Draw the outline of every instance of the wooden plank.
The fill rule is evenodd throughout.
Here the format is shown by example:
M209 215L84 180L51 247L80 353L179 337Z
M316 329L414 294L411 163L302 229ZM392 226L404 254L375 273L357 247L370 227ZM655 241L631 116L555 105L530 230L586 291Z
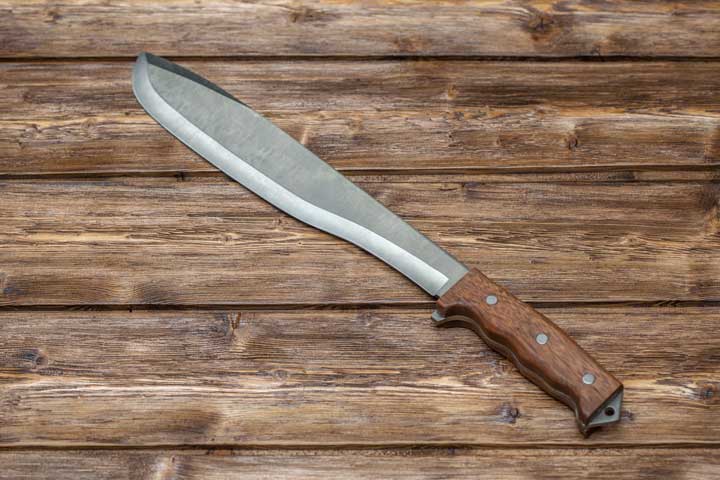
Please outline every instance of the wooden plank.
M48 4L29 0L2 0L0 10L4 19L0 33L0 56L13 58L61 56L72 57L133 56L143 49L166 55L219 56L331 55L368 56L408 55L515 56L563 57L586 56L659 56L714 57L720 50L720 16L717 2L668 3L660 0L646 1L589 2L577 0L563 2L478 0L465 2L414 0L398 2L307 1L279 0L242 3L225 0L175 0L163 2L127 1L68 1Z
M428 309L392 309L255 311L249 310L185 311L17 311L0 311L0 416L3 420L0 445L17 447L48 446L60 447L150 445L288 446L531 445L720 445L720 353L717 340L718 307L543 308L542 310L623 381L626 390L621 422L584 438L578 432L571 411L523 378L508 362L490 350L470 330L433 328Z
M195 305L201 304L242 305L426 303L431 299L400 274L354 246L289 218L230 180L221 177L137 178L7 180L0 182L2 230L0 234L0 305L160 304ZM528 175L517 175L514 182L487 183L480 177L432 182L390 179L358 180L359 185L471 267L476 266L527 301L594 301L720 300L719 185L715 182L634 183L621 181L606 183L527 182Z
M720 163L720 63L545 63L414 61L351 62L347 61L219 62L191 61L182 63L213 80L266 115L338 169L348 172L425 172L598 170L670 168L711 169ZM0 174L15 175L60 173L210 171L212 167L184 147L142 111L131 92L129 63L0 63L0 104Z
M275 450L193 452L185 450L169 451L29 451L0 453L0 480L42 479L65 480L104 479L131 480L166 478L217 480L238 476L246 480L286 479L305 480L336 478L357 479L400 478L410 480L438 478L453 480L487 479L498 480L521 479L564 479L591 478L601 480L680 478L687 480L704 480L716 477L720 468L720 457L716 449L640 449L494 449L483 450L447 449L413 451L406 450L279 451Z

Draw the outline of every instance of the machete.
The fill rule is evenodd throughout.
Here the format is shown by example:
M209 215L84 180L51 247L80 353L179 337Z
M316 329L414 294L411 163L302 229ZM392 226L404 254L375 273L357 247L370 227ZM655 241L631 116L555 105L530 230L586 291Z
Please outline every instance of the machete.
M592 428L616 422L620 419L623 385L602 367L561 329L544 316L475 269L470 269L416 230L264 117L216 85L190 71L159 57L144 53L137 58L132 77L133 92L145 111L173 135L220 170L282 211L312 226L353 243L397 269L438 301L432 318L437 326L464 326L473 330L491 347L511 360L521 373L548 393L573 409L580 429L585 435Z

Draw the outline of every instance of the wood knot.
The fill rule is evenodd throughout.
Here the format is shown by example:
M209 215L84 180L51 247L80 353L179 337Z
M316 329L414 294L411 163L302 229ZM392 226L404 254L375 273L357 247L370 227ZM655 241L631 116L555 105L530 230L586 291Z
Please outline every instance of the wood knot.
M20 296L25 293L22 289L8 281L6 277L2 276L0 279L0 285L2 294L6 296Z
M698 395L699 399L705 403L710 404L720 404L720 384L704 384L699 387L698 391Z
M291 23L301 23L324 22L337 18L337 14L331 13L324 11L307 7L302 7L293 10L290 12L289 17Z
M379 320L374 313L366 311L361 312L357 316L358 321L363 325L363 328L372 329L378 324Z
M47 13L48 23L54 24L58 22L60 20L64 18L64 15L63 15L56 10L49 10Z
M567 137L566 142L566 146L568 150L573 151L577 149L579 145L579 142L577 137L573 134L572 134Z
M232 313L223 314L222 317L226 326L225 331L225 335L228 337L234 337L240 327L241 317L241 312L236 312Z
M457 97L458 93L457 87L455 85L451 84L449 84L445 92L444 98L447 100L453 100Z
M551 14L533 9L530 11L531 15L526 25L527 30L531 33L532 37L536 40L550 36L557 31L558 22L552 14Z
M282 369L276 369L271 372L272 377L276 380L282 383L286 382L289 378L291 374L287 371Z
M47 366L49 362L48 357L39 349L35 348L31 348L21 352L20 357L23 361L31 363L31 369L36 370L34 369L42 368Z
M238 239L238 235L232 232L226 232L220 234L221 243L228 245L235 245Z
M515 424L517 420L521 415L519 409L515 407L510 404L503 404L500 409L499 413L500 421L504 423Z

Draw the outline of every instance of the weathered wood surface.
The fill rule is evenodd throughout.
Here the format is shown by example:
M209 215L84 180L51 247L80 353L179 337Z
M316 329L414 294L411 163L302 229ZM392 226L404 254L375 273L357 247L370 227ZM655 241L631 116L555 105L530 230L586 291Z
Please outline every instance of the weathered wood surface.
M60 3L3 0L0 4L0 57L58 57L132 56L145 49L161 55L226 56L271 55L332 55L377 56L401 55L522 56L674 56L697 57L717 56L720 49L720 7L714 1L668 2L658 0L642 2L596 2L579 0L558 2L477 0L468 2L415 0L398 2L311 1L280 0L253 2L178 0L148 4L144 1L67 1Z
M716 169L720 163L720 63L553 63L406 61L315 61L206 62L188 61L182 63L213 80L267 116L337 168L347 172L370 171L400 172L527 171L647 169ZM145 115L133 96L130 84L131 63L43 63L0 63L0 161L0 175L66 173L192 171L215 171Z
M216 176L179 179L173 177L135 178L5 180L0 182L2 229L0 233L0 305L118 305L155 304L314 305L426 303L431 299L398 273L356 247L288 217L227 178ZM535 301L609 301L720 300L720 188L717 182L659 182L553 183L524 181L529 175L517 175L514 181L484 182L482 176L453 181L427 181L422 177L357 180L359 185L470 266L476 266L524 299Z
M720 336L720 2L466 1L192 1L0 1L0 478L510 478L715 478L720 476ZM173 57L253 106L465 262L480 269L553 319L627 386L622 422L582 439L570 411L541 392L467 330L433 328L430 298L401 276L357 248L292 220L225 178L154 123L139 107L129 88L132 60L142 49ZM607 63L579 58L619 57Z
M532 479L567 479L589 478L601 480L651 480L664 479L703 480L716 477L720 467L720 458L715 449L638 449L494 449L381 450L299 451L260 450L236 452L223 450L201 451L33 451L0 453L0 480L46 479L59 480L111 479L123 480L185 479L190 480L224 480L230 478L241 478L245 480L263 480L279 478L306 480L338 478L375 480L379 478L471 480L479 479L502 480L521 478Z
M621 422L584 439L577 430L571 411L539 390L468 330L433 328L428 309L330 310L105 311L87 312L58 311L0 312L0 419L0 445L17 447L39 445L59 447L149 445L287 446L410 445L676 445L697 444L720 446L720 343L717 328L720 308L656 307L570 308L541 309L625 383L626 391Z

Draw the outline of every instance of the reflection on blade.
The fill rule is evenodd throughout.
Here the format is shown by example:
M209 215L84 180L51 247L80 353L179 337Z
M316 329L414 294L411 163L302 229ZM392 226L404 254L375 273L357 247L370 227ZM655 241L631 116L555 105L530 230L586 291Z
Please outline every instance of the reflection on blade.
M432 295L439 295L459 280L468 270L446 252L417 231L265 118L215 85L193 73L161 58L141 53L133 71L133 89L140 103L150 115L175 136L222 171L278 208L306 223L356 244L394 267Z

